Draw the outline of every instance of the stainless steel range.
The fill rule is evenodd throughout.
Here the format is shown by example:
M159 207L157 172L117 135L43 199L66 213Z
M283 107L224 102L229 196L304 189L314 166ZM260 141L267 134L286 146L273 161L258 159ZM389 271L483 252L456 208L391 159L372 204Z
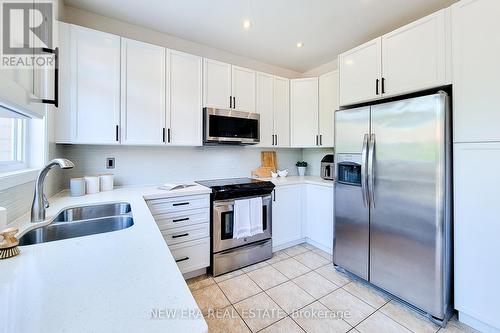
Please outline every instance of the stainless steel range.
M274 183L248 178L237 178L217 180L197 181L197 183L212 189L211 200L211 250L211 269L214 276L219 275L271 258L272 254L272 206L271 193L274 188ZM263 232L250 237L237 239L233 238L234 224L234 204L236 199L248 199L261 196L263 205L262 212Z

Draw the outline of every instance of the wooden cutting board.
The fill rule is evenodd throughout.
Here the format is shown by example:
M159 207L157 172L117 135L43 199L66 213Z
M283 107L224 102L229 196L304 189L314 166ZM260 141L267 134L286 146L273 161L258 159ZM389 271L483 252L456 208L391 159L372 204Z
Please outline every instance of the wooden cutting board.
M252 176L254 177L261 178L267 178L271 177L271 173L272 169L269 167L260 167L258 168L252 172Z
M276 152L274 151L262 151L261 154L261 166L267 168L271 168L272 172L276 172L277 168L277 163Z

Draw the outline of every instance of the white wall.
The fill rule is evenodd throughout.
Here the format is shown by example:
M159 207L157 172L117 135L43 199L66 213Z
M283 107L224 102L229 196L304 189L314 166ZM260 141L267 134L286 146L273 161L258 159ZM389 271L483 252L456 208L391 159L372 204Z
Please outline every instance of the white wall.
M93 29L110 33L137 40L154 44L208 58L221 61L248 68L289 78L296 78L301 76L301 74L292 70L275 66L205 45L186 40L170 35L113 19L77 8L69 6L65 6L61 12L63 16L61 20L65 22L87 27Z
M102 173L114 173L116 185L128 185L159 184L176 181L187 181L220 178L247 177L251 176L251 172L261 165L260 151L273 149L261 149L253 147L241 147L237 146L225 147L134 147L94 146L85 146L69 145L64 147L63 156L72 160L76 164L76 168L64 173L65 176L78 177L85 175L94 175ZM302 151L298 149L277 149L278 166L282 169L287 168L293 174L297 174L294 166L296 161L302 159ZM116 168L111 170L105 168L106 157L114 157L116 161Z

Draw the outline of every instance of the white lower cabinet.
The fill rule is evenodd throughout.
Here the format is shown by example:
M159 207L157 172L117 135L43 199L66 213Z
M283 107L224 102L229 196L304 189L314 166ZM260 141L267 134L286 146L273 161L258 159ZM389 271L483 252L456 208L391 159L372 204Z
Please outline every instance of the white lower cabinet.
M210 266L210 203L209 194L201 195L185 196L147 200L147 204L150 209L161 232L182 274L189 273Z
M296 185L284 185L275 187L273 196L272 217L272 230L273 248L277 249L287 247L287 245L292 245L303 240L302 223L302 205L303 201L302 188L302 184Z
M500 164L500 143L476 143L454 144L454 273L455 307L459 312L459 320L483 332L500 332L500 289L498 285L500 278L500 267L497 256L500 251L500 246L498 240L500 233L500 216L497 209L500 196L500 176L494 172L484 172L486 165L495 166Z
M309 184L305 184L305 221L305 234L306 240L315 246L329 253L332 253L333 245L333 190L331 187Z

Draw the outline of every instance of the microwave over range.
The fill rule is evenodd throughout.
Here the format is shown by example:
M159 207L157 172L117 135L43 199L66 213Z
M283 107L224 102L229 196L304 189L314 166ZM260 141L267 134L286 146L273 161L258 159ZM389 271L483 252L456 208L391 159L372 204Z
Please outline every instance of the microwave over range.
M213 108L203 108L203 141L204 145L222 144L245 145L251 145L260 143L260 115L256 113L243 112L239 111Z

